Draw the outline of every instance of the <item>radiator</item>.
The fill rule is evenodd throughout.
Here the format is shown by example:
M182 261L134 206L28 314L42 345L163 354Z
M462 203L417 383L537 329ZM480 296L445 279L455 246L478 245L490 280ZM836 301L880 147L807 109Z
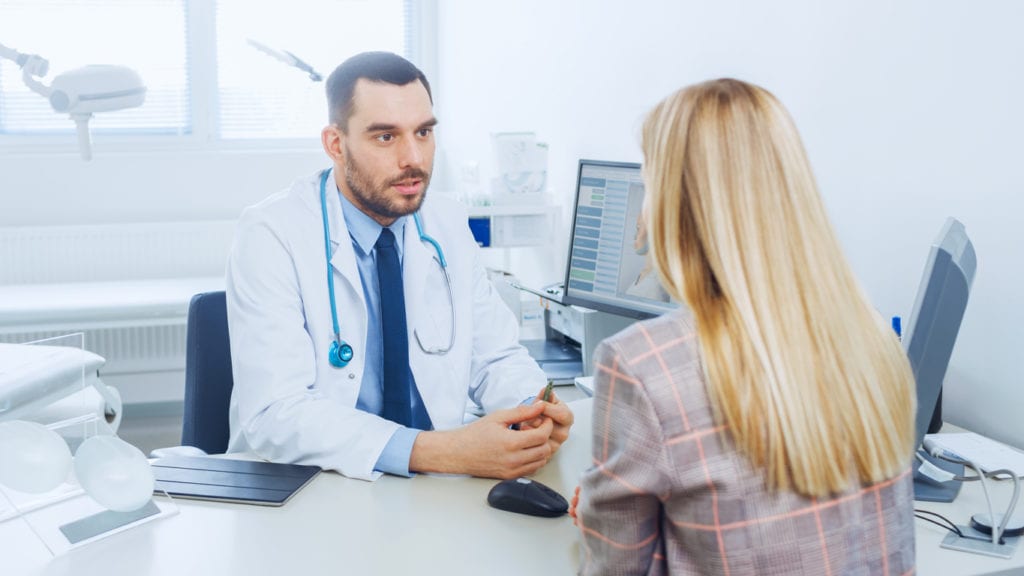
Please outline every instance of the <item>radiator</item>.
M149 326L137 326L101 329L83 329L85 348L105 358L106 363L101 371L105 374L126 374L153 371L184 370L186 326L182 323L175 325ZM80 330L70 325L66 330L39 332L19 332L7 334L0 334L0 343L26 343L64 335Z
M234 231L234 221L213 221L64 226L16 227L0 228L0 285L129 280L213 276L223 275L225 261Z

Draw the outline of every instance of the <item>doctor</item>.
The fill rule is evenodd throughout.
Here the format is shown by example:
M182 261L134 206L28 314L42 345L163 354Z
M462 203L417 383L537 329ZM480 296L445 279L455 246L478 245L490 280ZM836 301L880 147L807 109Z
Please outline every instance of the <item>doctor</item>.
M545 382L543 373L519 343L516 321L488 280L460 204L427 194L435 150L432 98L427 78L413 64L391 53L357 54L338 67L326 81L330 123L322 132L322 146L332 162L331 168L304 178L246 210L241 217L227 267L227 300L234 382L230 408L230 451L251 451L269 460L316 465L355 478L374 480L384 472L407 476L414 472L458 473L506 479L531 474L544 465L567 437L574 416L555 396L548 403L534 398ZM489 415L463 426L469 401L482 407Z

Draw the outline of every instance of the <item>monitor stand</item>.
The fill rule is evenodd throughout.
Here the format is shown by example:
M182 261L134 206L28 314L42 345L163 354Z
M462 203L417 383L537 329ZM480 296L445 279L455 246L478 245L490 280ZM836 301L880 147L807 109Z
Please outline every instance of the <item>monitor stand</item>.
M962 482L953 480L946 482L938 482L926 476L919 471L921 464L915 460L913 481L914 497L915 501L940 502L953 502L960 490ZM934 457L922 451L918 452L930 463L943 470L958 476L963 476L965 466Z

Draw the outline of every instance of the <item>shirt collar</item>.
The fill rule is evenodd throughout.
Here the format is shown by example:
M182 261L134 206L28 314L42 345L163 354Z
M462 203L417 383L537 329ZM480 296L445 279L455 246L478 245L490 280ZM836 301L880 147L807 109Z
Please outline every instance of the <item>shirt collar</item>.
M383 227L353 204L335 185L336 190L341 201L343 215L346 226L355 246L359 248L364 255L369 255L372 251L381 232ZM396 246L401 257L403 247L404 231L407 215L397 218L389 227L396 238Z

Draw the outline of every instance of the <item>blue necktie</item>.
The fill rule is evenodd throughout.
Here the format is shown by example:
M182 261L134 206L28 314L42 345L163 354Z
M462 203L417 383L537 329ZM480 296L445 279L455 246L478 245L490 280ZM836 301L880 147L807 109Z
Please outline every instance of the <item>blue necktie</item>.
M383 417L404 426L429 431L432 425L415 385L409 365L409 342L406 319L405 302L401 268L395 244L395 236L389 228L383 228L375 246L380 297L383 353Z

